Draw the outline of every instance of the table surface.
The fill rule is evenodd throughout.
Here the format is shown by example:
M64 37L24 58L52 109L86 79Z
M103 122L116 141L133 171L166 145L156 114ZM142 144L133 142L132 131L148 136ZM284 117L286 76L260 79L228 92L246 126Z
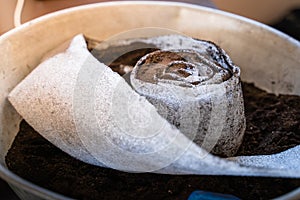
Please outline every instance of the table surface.
M4 180L0 179L0 199L3 200L20 200L17 196L9 186ZM174 1L179 2L192 3L204 6L211 7L215 7L213 3L209 0L171 0ZM99 0L99 2L103 2L101 1ZM64 7L63 5L62 7Z

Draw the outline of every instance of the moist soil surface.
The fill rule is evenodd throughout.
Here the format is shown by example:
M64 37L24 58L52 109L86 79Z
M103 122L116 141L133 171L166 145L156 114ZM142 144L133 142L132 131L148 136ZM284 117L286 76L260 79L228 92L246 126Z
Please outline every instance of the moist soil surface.
M73 158L54 146L40 135L23 120L20 125L20 130L15 139L6 157L6 162L9 169L18 175L38 185L66 196L78 199L109 199L113 200L124 199L174 199L183 200L188 198L191 193L196 190L203 190L220 193L231 194L243 199L268 199L280 196L300 186L300 179L253 177L227 176L171 175L166 175L146 173L128 173L90 165ZM300 96L285 95L275 96L257 88L253 84L243 83L243 87L246 121L247 125L243 142L237 154L238 155L256 155L277 153L283 151L300 144L300 111L299 106ZM133 65L132 60L126 56L121 63L128 65ZM112 68L121 74L122 68L118 69L119 66L116 62L111 64ZM147 53L153 51L156 49L146 49ZM139 52L134 52L135 56L141 56Z

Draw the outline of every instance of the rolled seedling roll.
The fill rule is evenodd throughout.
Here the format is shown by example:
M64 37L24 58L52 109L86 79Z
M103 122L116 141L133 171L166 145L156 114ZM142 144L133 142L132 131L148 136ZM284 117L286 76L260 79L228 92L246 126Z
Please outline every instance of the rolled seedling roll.
M175 126L190 139L208 151L223 156L231 156L235 154L242 142L245 128L245 122L243 98L240 80L240 69L232 63L224 51L211 42L196 40L187 37L187 40L193 40L194 44L190 42L192 46L182 45L180 49L159 50L146 55L138 61L131 74L130 78L133 89L143 96L157 108L159 114ZM200 46L203 48L196 48Z

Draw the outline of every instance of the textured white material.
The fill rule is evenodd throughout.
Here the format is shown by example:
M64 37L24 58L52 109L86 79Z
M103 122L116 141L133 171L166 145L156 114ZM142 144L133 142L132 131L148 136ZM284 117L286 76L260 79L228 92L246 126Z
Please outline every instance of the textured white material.
M133 91L124 79L103 64L98 62L87 50L85 41L82 35L77 35L71 42L67 50L44 61L23 80L9 95L9 99L15 108L30 125L51 142L69 154L83 161L93 164L131 172L150 172L174 174L211 174L234 175L283 176L296 176L300 174L293 170L288 171L266 168L260 168L241 166L237 163L213 156L193 143L158 114L155 109L150 103ZM121 121L127 117L133 117L128 121ZM137 116L131 115L132 111L137 111Z
M297 146L280 153L269 155L249 156L242 156L228 159L237 162L243 165L251 166L256 167L280 169L298 170L299 172L300 168L300 145Z
M193 77L191 76L175 80L171 80L157 77L159 73L154 74L152 82L141 80L138 76L138 72L146 59L154 54L149 54L140 59L134 68L131 74L131 85L138 93L144 96L157 108L158 112L172 124L178 124L179 130L203 148L212 153L230 156L234 155L242 142L245 128L245 123L243 97L240 80L240 69L234 65L225 52L214 44L206 41L196 40L188 37L177 35L168 35L141 40L137 39L132 42L138 41L153 44L164 51L154 53L158 56L165 52L172 52L181 57L193 56L185 63L193 64L196 68L203 68L203 65L212 71L214 71L212 75L197 85L189 84L187 78ZM222 81L222 75L229 75L228 79ZM195 78L201 78L198 71ZM155 63L152 63L148 68L154 67ZM143 76L151 76L145 72ZM181 52L175 49L180 49L185 52ZM166 65L161 68L167 68Z

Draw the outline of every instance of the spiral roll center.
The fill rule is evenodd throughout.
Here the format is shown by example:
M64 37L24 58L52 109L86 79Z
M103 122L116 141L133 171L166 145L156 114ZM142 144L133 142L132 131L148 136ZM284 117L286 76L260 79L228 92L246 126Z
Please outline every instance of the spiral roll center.
M198 85L209 84L216 84L225 81L232 76L230 71L200 55L197 51L193 50L173 50L163 51L159 50L151 53L142 58L137 64L138 69L137 74L137 78L143 81L153 83L164 83L173 84L185 87L193 87Z

